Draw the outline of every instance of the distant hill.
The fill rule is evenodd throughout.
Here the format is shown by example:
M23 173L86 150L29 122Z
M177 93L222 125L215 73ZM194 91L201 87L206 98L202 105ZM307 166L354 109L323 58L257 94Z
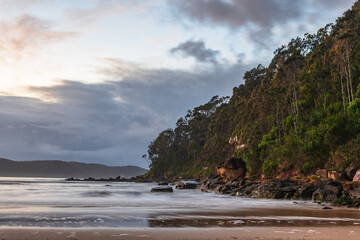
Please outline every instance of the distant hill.
M68 162L55 160L37 161L14 161L0 158L0 177L52 177L65 178L72 177L81 178L85 177L104 178L115 177L119 176L128 178L143 174L148 170L135 166L120 166L114 167L98 164L91 164L76 162Z

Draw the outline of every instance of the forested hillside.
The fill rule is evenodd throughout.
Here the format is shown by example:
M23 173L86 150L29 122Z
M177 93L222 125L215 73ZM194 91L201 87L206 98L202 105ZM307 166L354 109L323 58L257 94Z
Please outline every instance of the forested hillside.
M318 168L327 168L341 171L351 164L360 165L360 35L360 4L358 0L351 10L346 11L336 22L318 30L317 34L307 34L302 38L292 39L288 44L277 49L271 62L267 67L260 65L246 72L243 78L245 83L234 88L231 98L214 97L207 103L188 112L186 116L178 120L175 129L166 129L149 145L147 157L150 161L150 170L146 175L154 177L211 175L215 173L216 164L232 156L242 157L246 163L250 176L255 177L262 175L272 177L282 175L310 174Z

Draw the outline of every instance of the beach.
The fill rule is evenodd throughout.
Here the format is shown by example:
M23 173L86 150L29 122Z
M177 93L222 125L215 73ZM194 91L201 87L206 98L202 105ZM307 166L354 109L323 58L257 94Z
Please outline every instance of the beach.
M251 240L255 239L274 240L288 239L295 240L299 239L320 240L355 240L359 239L360 233L360 226L352 227L298 227L294 228L288 227L256 227L234 228L162 228L116 229L92 229L88 228L82 229L60 228L0 228L0 239L5 240L108 240L118 239L129 240L141 240L145 239L150 240L203 240L207 239L230 240Z
M151 188L158 185L154 183L130 183L114 182L110 183L96 182L71 182L60 179L18 178L0 178L0 240L42 240L55 240L130 239L277 239L358 239L360 235L360 211L356 208L346 208L314 203L310 201L261 199L256 199L209 193L204 193L197 189L175 190L171 193L150 193Z

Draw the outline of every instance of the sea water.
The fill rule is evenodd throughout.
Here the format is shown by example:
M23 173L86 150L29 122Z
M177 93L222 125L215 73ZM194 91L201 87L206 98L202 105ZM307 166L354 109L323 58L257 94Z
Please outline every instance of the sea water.
M321 205L304 201L253 199L208 193L202 193L199 189L193 190L176 190L172 193L154 193L149 191L157 184L150 183L100 182L67 181L63 179L45 178L0 178L0 226L31 227L134 227L228 227L255 226L302 226L318 224L323 225L360 225L360 212L354 210L350 211L346 209L330 210L323 210Z

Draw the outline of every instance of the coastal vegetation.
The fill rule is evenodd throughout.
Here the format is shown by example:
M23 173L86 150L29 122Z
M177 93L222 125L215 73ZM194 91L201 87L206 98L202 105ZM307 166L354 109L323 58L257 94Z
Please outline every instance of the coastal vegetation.
M358 0L351 9L347 11L333 24L329 24L319 30L314 34L305 34L303 38L298 37L275 50L273 59L267 67L260 65L246 72L243 77L244 83L234 88L231 97L214 97L207 103L188 111L186 115L178 120L175 129L166 129L148 146L147 158L150 163L150 168L145 177L171 177L182 176L186 177L209 176L216 174L216 164L231 157L241 157L245 162L249 177L264 177L310 175L320 168L342 171L350 165L360 168L360 5Z

